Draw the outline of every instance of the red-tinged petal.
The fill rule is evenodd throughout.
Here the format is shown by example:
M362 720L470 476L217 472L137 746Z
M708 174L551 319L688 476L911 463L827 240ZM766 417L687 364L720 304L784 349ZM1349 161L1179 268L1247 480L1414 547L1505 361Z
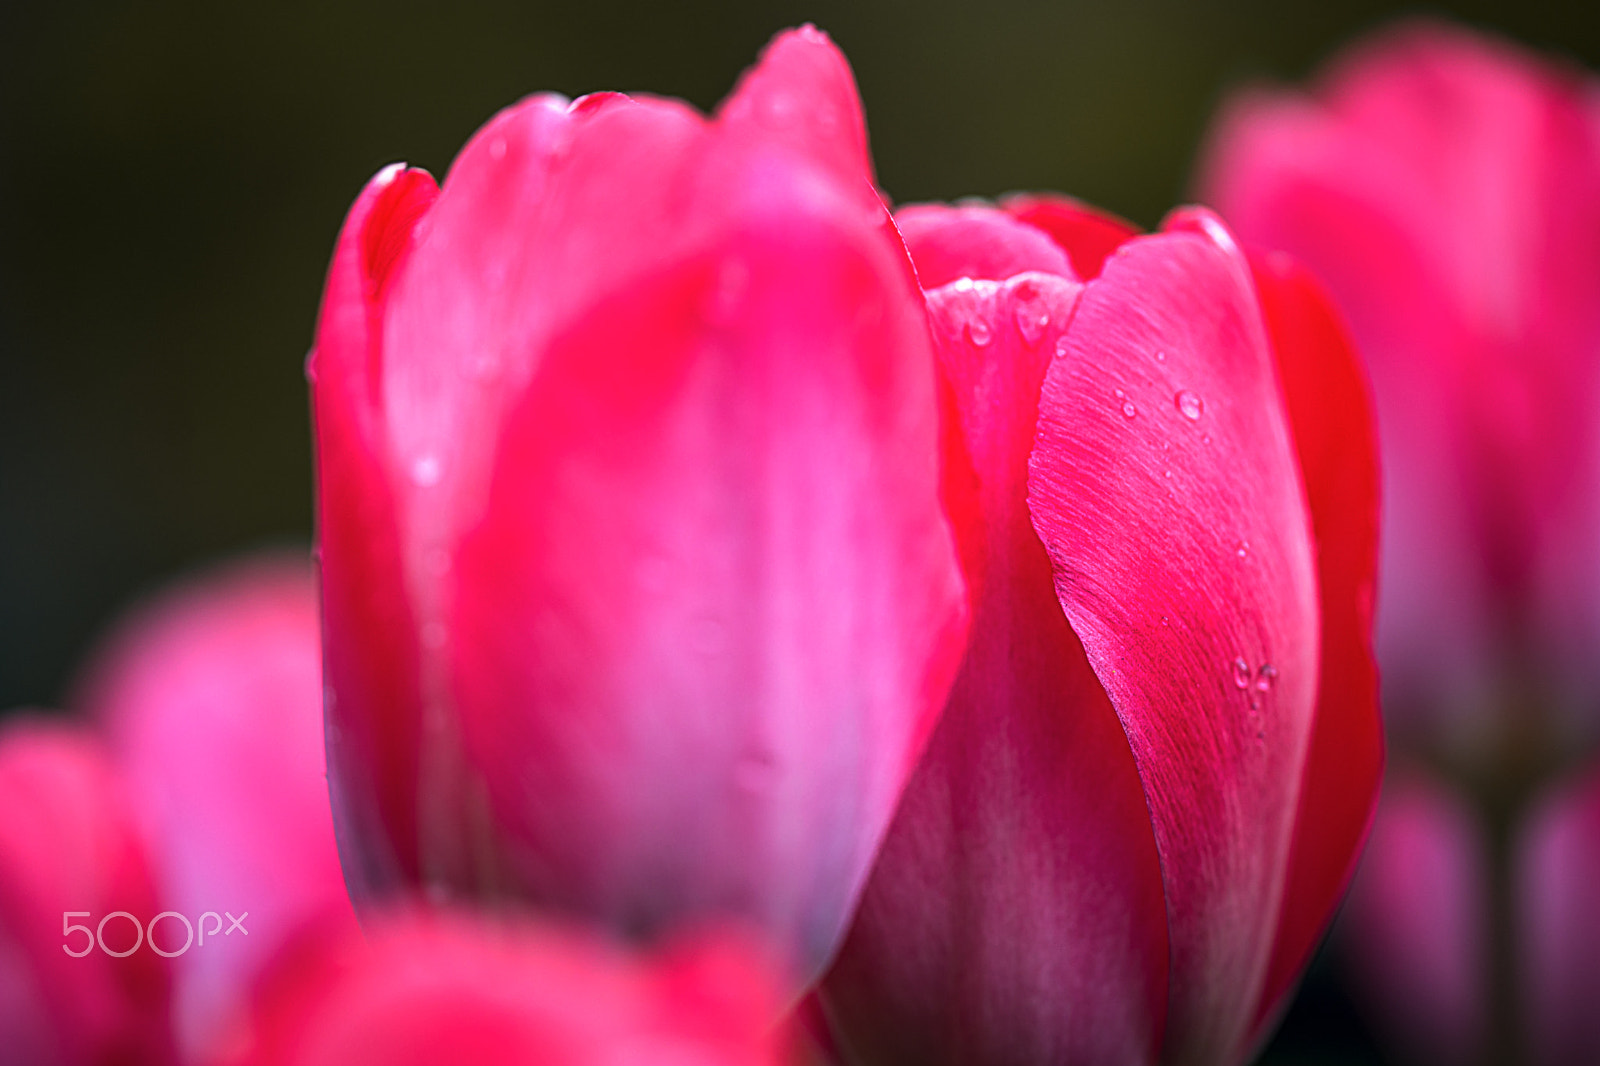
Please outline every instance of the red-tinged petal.
M395 166L382 171L363 192L346 220L327 279L314 350L309 361L317 455L317 506L326 693L326 739L335 825L350 889L359 899L417 874L415 778L421 710L419 649L404 577L400 535L380 395L383 360L382 298L411 250L413 230L437 194L427 174Z
M0 1053L9 1061L91 1066L107 1063L158 1066L176 1061L169 1027L168 974L163 958L143 948L116 958L88 939L99 929L109 950L122 951L136 941L130 920L106 915L124 911L142 926L162 910L151 887L146 861L126 797L105 752L87 731L45 719L16 718L0 726ZM64 935L66 924L88 927Z
M222 949L185 951L174 961L179 1034L196 1062L207 1056L246 1005L249 986L273 955L308 922L324 930L354 920L338 861L325 776L319 626L313 573L304 559L277 558L246 562L175 590L127 619L92 668L83 707L106 726L144 835L163 903L214 934L200 917L207 911L247 915L248 938L233 932ZM171 919L158 930L165 948L175 951L185 940L184 923Z
M1558 787L1543 799L1523 830L1517 856L1516 883L1521 955L1521 1008L1531 1061L1539 1066L1579 1066L1600 1061L1600 1018L1595 1009L1600 1000L1600 908L1596 907L1596 886L1600 884L1600 776L1591 768L1585 779Z
M1087 287L1043 385L1027 495L1034 524L1049 553L1059 599L1129 737L1148 801L1165 884L1172 956L1165 1055L1173 1061L1226 1061L1240 1055L1262 991L1285 876L1318 679L1318 618L1310 523L1272 357L1246 262L1215 217L1194 213L1175 219L1176 230L1127 242Z
M785 1050L771 1028L780 997L765 959L741 940L703 937L652 959L637 959L586 933L533 926L493 925L458 914L425 918L388 915L373 920L367 937L332 937L308 946L269 980L257 1001L253 1022L225 1066L337 1066L360 1061L403 1066L453 1062L500 1066L552 1063L599 1066L621 1063L692 1063L707 1066L779 1066Z
M1167 916L1149 811L1127 739L1056 599L1048 557L1028 517L1027 482L1041 382L1081 291L1076 282L1030 273L1005 282L955 283L927 294L941 367L957 400L961 439L979 479L979 546L962 552L980 566L969 650L942 719L895 816L846 943L823 988L843 1041L868 1062L1149 1063L1159 1056L1167 995Z
M1406 1061L1452 1066L1480 1062L1488 1015L1487 964L1489 921L1487 898L1489 873L1482 830L1468 806L1443 788L1414 773L1388 782L1364 857L1336 931L1336 941L1362 1005L1392 1049Z
M919 285L928 292L961 278L1002 280L1027 271L1036 271L1072 279L1076 277L1065 253L1045 233L1015 220L995 208L980 206L949 207L938 203L905 207L895 213L895 222L904 239L917 270Z
M1080 278L1091 279L1099 275L1106 258L1125 242L1140 232L1137 227L1121 218L1071 198L1055 194L1018 194L1001 201L1001 207L1011 216L1047 234L1070 257L1075 274Z
M1258 1021L1272 1016L1323 934L1352 875L1377 802L1384 756L1377 673L1371 646L1378 536L1379 472L1371 404L1364 372L1335 307L1317 281L1288 256L1279 253L1251 257L1253 274L1274 352L1310 508L1315 541L1322 642L1316 714L1302 787L1283 905Z
M452 637L454 692L470 762L479 769L507 845L499 875L536 898L647 935L694 916L738 912L773 934L801 975L813 976L835 948L899 793L941 708L965 638L961 586L948 529L939 508L933 365L921 303L899 244L811 174L773 170L768 155L753 155L748 176L718 167L715 197L734 224L725 240L600 303L545 351L538 378L506 425L485 513L458 551Z
M746 73L716 114L718 124L735 136L774 140L829 172L839 181L869 194L875 180L861 103L847 59L827 35L810 24L779 34L764 50L757 65Z
M1326 74L1316 98L1250 93L1230 107L1214 133L1203 172L1205 193L1251 242L1287 250L1308 264L1336 296L1371 367L1385 456L1383 571L1388 576L1378 631L1389 703L1411 727L1449 725L1447 740L1466 741L1526 677L1592 716L1600 620L1600 423L1592 416L1600 381L1600 190L1600 125L1595 119L1596 82L1514 48L1455 28L1420 24L1385 33L1349 52Z

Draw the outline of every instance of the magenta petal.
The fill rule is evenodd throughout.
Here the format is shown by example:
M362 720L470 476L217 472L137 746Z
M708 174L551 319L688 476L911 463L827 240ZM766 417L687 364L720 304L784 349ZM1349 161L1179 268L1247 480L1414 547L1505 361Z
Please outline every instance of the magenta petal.
M1076 278L1066 255L1046 234L1007 215L998 209L982 206L949 207L938 203L904 207L895 213L895 221L916 266L920 287L931 291L959 278L1002 280L1029 270L1067 278Z
M127 793L97 738L80 727L29 716L0 722L0 1055L6 1062L93 1066L111 1063L159 1066L176 1062L169 1021L169 970L166 960L145 949L114 958L89 941L106 915L122 910L143 925L161 911ZM131 921L117 916L103 925L104 944L117 952L136 942ZM66 924L89 927L63 935Z
M129 618L91 670L85 709L106 725L146 840L163 902L196 923L207 910L248 916L248 937L230 933L224 950L187 950L174 960L176 1012L181 1039L196 1060L211 1054L243 1015L251 985L277 952L314 923L324 935L340 922L355 926L334 842L325 772L319 626L312 570L304 559L266 559L247 563L181 588ZM181 922L169 920L159 930L174 948L186 938Z
M1322 641L1316 716L1300 799L1283 908L1260 1010L1264 1023L1275 1012L1323 934L1352 875L1377 802L1385 752L1371 639L1377 562L1379 474L1370 397L1363 368L1329 297L1310 274L1286 255L1252 256L1253 273L1273 345L1311 513L1315 538Z
M1003 200L1001 206L1009 215L1047 234L1070 257L1075 276L1085 279L1098 277L1105 261L1116 249L1139 232L1138 227L1114 215L1069 197L1047 193L1014 195Z
M1407 1061L1453 1066L1478 1062L1488 1029L1488 867L1482 828L1466 803L1420 775L1412 774L1392 780L1386 787L1365 853L1336 935L1356 992L1382 1034Z
M504 425L482 519L462 541L456 561L450 650L454 696L469 762L478 769L504 848L490 872L534 898L644 934L715 913L739 913L773 933L801 975L814 975L835 948L898 796L942 705L965 636L962 588L949 531L939 506L934 370L921 303L899 244L861 214L859 203L805 169L780 169L764 150L744 157L737 147L708 163L706 203L717 202L726 236L599 301L545 349L535 381Z
M1596 889L1600 884L1600 776L1592 768L1584 780L1558 788L1543 800L1523 830L1517 857L1517 899L1521 954L1522 999L1520 1005L1532 1063L1542 1066L1580 1066L1600 1061L1600 945L1600 910L1596 904Z
M1183 230L1128 241L1088 286L1044 382L1027 495L1034 525L1049 553L1059 600L1129 738L1148 801L1163 872L1172 947L1166 1055L1177 1061L1225 1061L1242 1054L1266 974L1281 899L1318 681L1318 616L1311 529L1283 404L1248 265L1216 218L1202 213L1177 219Z
M943 717L901 803L845 945L823 988L830 1012L846 1043L867 1061L911 1063L1149 1063L1159 1055L1167 995L1167 918L1149 813L1126 737L1055 597L1048 558L1028 516L1027 483L1041 381L1080 293L1080 285L1057 277L1029 273L1005 282L954 283L927 294L941 368L956 398L962 444L978 480L979 519L962 551L977 567L972 640Z

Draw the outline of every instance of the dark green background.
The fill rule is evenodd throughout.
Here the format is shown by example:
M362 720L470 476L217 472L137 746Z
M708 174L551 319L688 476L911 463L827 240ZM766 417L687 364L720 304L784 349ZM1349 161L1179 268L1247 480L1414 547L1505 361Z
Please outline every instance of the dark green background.
M344 210L379 166L401 158L443 174L457 147L495 110L531 90L647 89L713 106L776 29L811 19L834 35L857 70L882 183L900 201L1044 188L1065 190L1152 225L1185 191L1189 163L1211 110L1228 88L1256 77L1301 78L1335 46L1409 9L1374 2L1319 5L1138 0L1114 4L987 2L619 3L356 4L48 3L0 8L0 707L60 702L74 661L120 606L174 572L252 546L309 540L311 482L306 393L302 372L327 259ZM1461 5L1449 13L1590 65L1600 64L1597 6L1531 2ZM1273 1061L1361 1060L1363 1037L1345 1024L1342 996L1323 967Z

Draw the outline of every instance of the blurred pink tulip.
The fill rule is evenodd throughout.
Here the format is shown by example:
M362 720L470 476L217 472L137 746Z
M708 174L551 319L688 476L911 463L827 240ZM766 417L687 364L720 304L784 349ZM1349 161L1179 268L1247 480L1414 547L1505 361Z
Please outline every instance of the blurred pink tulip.
M367 937L335 937L310 946L284 965L264 987L243 1043L222 1061L227 1066L344 1066L351 1063L381 1063L387 1066L462 1063L484 1066L667 1064L682 1066L779 1066L785 1041L771 1027L779 1005L778 985L761 957L737 942L701 939L649 960L636 959L586 935L542 928L488 925L462 916L385 917L371 921Z
M165 960L146 949L119 954L144 940L143 925L160 911L124 791L98 741L84 729L50 720L21 717L0 723L0 1060L30 1066L158 1066L175 1061L169 1025L168 976ZM137 939L121 911L141 926Z
M215 932L174 958L178 1033L190 1055L199 1055L225 1037L247 1001L250 984L271 958L303 929L355 924L339 867L324 771L320 653L315 585L308 561L270 558L235 565L172 590L129 616L90 667L82 702L106 729L141 825L164 907L173 908L200 931ZM222 915L247 916L238 929L223 928Z
M1405 1061L1432 1066L1463 1066L1480 1061L1489 1031L1489 866L1483 828L1469 805L1415 770L1388 781L1373 831L1341 919L1338 936L1353 991L1388 1043Z
M1377 631L1388 705L1395 718L1459 746L1499 744L1490 713L1540 702L1560 707L1565 729L1600 727L1600 352L1600 81L1512 46L1445 25L1418 23L1387 31L1345 53L1322 75L1313 95L1259 91L1238 96L1218 120L1202 170L1201 190L1246 240L1288 250L1317 271L1346 311L1374 378L1385 465L1384 597Z
M1517 866L1523 1014L1531 1063L1537 1066L1589 1066L1600 1061L1600 768L1591 768L1585 780L1559 787L1546 797L1524 829Z
M464 147L441 190L425 172L391 166L374 179L352 208L334 255L309 368L315 410L330 762L338 836L357 901L424 886L434 894L532 900L648 939L683 922L736 914L772 935L799 978L815 976L836 948L898 797L943 703L963 647L965 602L952 537L940 507L934 365L925 316L909 262L874 188L859 100L844 57L810 27L780 35L712 119L660 98L534 96L499 114Z
M1072 201L1038 196L991 207L909 207L895 216L918 268L955 417L946 445L947 491L973 597L973 637L947 708L897 814L840 957L823 987L826 1006L851 1052L876 1063L1225 1063L1242 1061L1268 1030L1342 893L1371 816L1383 754L1369 638L1376 545L1377 473L1364 380L1333 309L1308 275L1282 256L1246 257L1213 214L1185 208L1149 237Z

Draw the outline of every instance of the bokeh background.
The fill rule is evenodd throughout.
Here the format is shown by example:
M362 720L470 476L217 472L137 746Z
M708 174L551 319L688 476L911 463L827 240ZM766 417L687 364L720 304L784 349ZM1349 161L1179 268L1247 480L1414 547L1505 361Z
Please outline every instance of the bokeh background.
M1378 2L1291 5L1267 0L1125 0L1116 4L951 0L912 5L884 0L553 3L146 3L0 2L0 708L61 703L76 659L125 603L184 568L253 546L310 542L311 457L303 367L328 256L345 209L371 173L399 158L443 174L458 146L498 108L531 91L651 90L712 107L777 28L814 20L850 55L860 83L882 185L900 202L1043 188L1068 191L1150 226L1186 193L1190 163L1213 107L1229 89L1257 79L1300 80L1338 45L1391 19L1417 13L1456 18L1594 68L1600 65L1600 5L1529 1L1419 9ZM1320 959L1265 1062L1381 1062L1329 960Z

